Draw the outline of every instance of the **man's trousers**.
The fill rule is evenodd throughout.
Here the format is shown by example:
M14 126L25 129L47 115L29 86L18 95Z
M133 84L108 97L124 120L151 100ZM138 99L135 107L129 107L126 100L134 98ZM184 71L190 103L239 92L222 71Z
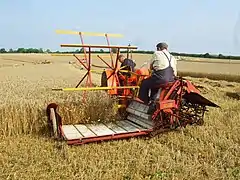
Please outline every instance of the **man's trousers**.
M167 82L163 79L161 79L155 76L152 76L148 78L143 80L141 84L139 92L139 97L138 95L139 99L141 99L146 105L149 101L149 91L151 88L151 94L152 94L156 93L156 89L158 89L157 86L162 84L166 84Z

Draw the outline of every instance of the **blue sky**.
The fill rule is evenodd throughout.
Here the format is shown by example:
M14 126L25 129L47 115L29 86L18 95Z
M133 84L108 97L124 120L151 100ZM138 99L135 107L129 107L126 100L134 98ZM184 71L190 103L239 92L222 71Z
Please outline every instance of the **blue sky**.
M119 44L126 45L130 43L139 47L139 49L154 50L155 44L161 41L166 41L169 45L169 50L177 52L200 53L207 52L240 55L240 0L182 0L176 1L150 0L146 1L140 0L122 0L118 1L108 0L87 0L89 1L73 0L69 1L57 0L0 0L0 15L1 19L0 34L0 47L10 48L27 47L32 47L56 50L67 50L69 49L59 47L61 43L80 43L79 37L74 35L63 35L54 33L57 29L99 32L119 33L124 34L124 38L117 38L111 39L112 44ZM104 37L86 37L85 43L105 43Z

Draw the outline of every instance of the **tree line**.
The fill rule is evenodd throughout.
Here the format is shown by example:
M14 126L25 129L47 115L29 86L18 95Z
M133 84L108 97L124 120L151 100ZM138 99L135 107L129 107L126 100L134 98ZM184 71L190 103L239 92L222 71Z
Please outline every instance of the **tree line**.
M75 50L76 51L52 51L49 49L43 50L43 48L21 48L15 49L15 50L11 48L12 49L7 50L4 48L0 48L0 53L66 53L64 54L69 53L69 54L76 53L83 53L84 51L84 49L83 48ZM205 58L224 59L240 60L240 56L233 56L220 54L216 55L211 54L207 53L202 54L184 53L170 52L175 56L192 57ZM151 54L155 51L147 51L139 50L135 50L131 52L133 53L150 54ZM99 50L91 51L93 53L108 53L109 51L110 50L105 51L102 49ZM114 48L112 50L113 53L116 53L118 49ZM124 50L126 51L121 51L121 53L125 53L128 51Z
M0 53L51 53L50 49L44 50L41 48L37 49L39 48L19 48L15 50L11 48L8 50L4 49L6 48L1 48L0 51Z

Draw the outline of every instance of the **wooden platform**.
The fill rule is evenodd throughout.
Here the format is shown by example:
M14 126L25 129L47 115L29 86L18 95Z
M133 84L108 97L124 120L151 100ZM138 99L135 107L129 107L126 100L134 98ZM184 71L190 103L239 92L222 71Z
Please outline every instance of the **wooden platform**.
M113 136L119 134L139 132L151 129L152 127L152 122L148 120L144 119L139 119L133 115L132 115L128 118L132 120L123 120L109 123L89 124L67 125L63 125L62 128L65 140L74 140L79 139L92 138L102 136Z
M62 125L62 135L65 140L70 144L81 144L106 140L115 139L120 139L137 136L146 135L153 130L153 123L151 119L151 115L146 113L149 107L145 105L141 104L137 102L133 102L128 106L127 111L129 114L126 120L122 120L113 122L106 123L90 124L65 125Z

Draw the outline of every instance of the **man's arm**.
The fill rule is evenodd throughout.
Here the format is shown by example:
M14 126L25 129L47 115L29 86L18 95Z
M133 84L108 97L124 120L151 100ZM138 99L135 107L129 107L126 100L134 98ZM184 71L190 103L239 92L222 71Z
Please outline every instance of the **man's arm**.
M157 57L155 52L152 56L152 57L149 62L149 67L150 65L149 69L152 70L153 70L153 63L156 61Z
M174 56L170 55L172 56L173 65L174 75L177 76L177 60Z
M153 64L151 62L150 65L149 69L152 70L153 70Z

